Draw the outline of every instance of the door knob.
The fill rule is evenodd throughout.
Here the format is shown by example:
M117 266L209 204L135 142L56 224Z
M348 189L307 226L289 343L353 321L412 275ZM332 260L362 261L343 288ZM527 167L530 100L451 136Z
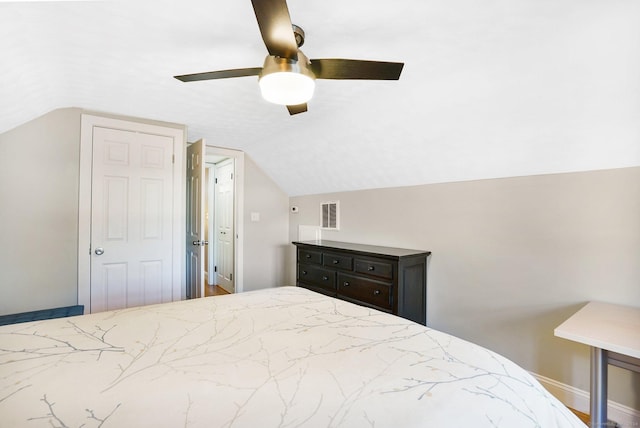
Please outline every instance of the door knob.
M201 245L204 246L208 245L210 243L207 241L202 241Z
M104 254L104 249L101 247L97 247L99 248L96 248L94 252L95 252L95 254L99 256L100 255Z
M201 245L201 241L199 240L195 241L194 241L191 243L195 246L199 246Z

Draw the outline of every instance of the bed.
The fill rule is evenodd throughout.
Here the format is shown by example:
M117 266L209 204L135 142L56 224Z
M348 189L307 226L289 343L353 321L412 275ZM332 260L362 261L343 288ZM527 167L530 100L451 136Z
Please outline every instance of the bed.
M581 422L523 369L493 352L460 339L398 317L294 287L278 288L0 327L0 427L349 427L585 427Z

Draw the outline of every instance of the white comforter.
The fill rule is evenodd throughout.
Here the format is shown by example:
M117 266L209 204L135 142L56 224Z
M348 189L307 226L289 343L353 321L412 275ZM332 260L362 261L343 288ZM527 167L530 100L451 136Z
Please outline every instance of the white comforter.
M0 427L335 427L585 427L524 370L497 354L454 337L396 317L294 287L282 288L129 309L83 316L0 327Z

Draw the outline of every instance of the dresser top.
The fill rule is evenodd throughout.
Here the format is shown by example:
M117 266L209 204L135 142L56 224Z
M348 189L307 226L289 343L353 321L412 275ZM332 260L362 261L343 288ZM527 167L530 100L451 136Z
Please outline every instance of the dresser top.
M320 249L333 249L347 251L357 253L366 253L384 256L403 257L423 255L431 255L430 251L408 249L370 245L324 240L320 240L316 241L294 241L293 244L297 245L314 246Z

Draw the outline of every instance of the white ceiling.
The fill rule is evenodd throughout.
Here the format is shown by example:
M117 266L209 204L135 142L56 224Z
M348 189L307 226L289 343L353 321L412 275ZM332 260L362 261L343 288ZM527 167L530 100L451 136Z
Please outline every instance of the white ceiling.
M266 53L249 0L178 0L170 1L42 2L0 2L0 133L56 108L75 107L186 124L190 140L205 138L208 144L244 150L290 195L524 175L634 166L640 165L640 1L632 0L288 0L292 21L304 28L307 36L303 51L311 58L338 57L406 62L400 81L380 82L319 80L308 112L290 117L285 108L261 100L256 77L185 83L172 79L173 75L233 68L261 66Z

